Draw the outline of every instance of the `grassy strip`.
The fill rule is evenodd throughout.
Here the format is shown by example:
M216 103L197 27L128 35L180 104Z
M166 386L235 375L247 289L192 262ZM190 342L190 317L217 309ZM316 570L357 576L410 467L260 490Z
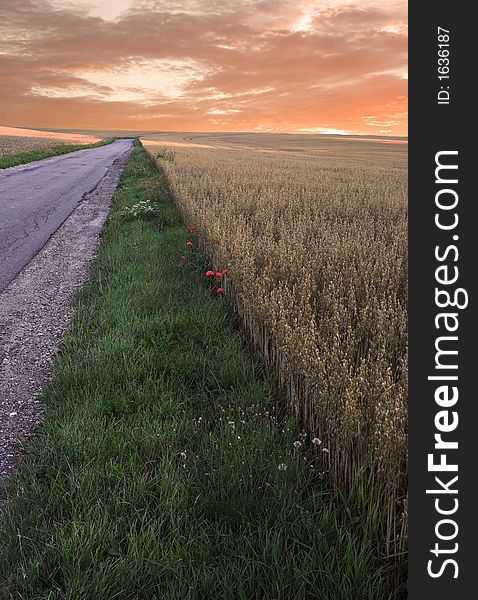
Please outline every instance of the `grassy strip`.
M76 315L56 363L56 376L43 398L47 408L45 422L28 445L25 463L9 485L12 500L3 516L0 532L0 598L93 600L134 599L308 599L335 600L396 598L400 592L390 592L388 567L375 556L376 523L352 517L347 510L336 510L320 473L311 467L292 423L276 424L275 412L276 391L234 327L229 307L210 290L203 274L207 266L197 249L186 251L187 232L164 188L151 192L140 181L158 173L140 145L133 152L123 174L89 285L77 295ZM158 195L154 214L124 209L151 198L151 193ZM182 253L186 255L183 268L176 267Z
M50 148L29 150L13 154L7 154L0 157L0 169L7 168L36 161L55 156L61 155L75 151L85 149L95 148L112 143L114 140L120 138L106 138L93 144L78 144L60 145Z

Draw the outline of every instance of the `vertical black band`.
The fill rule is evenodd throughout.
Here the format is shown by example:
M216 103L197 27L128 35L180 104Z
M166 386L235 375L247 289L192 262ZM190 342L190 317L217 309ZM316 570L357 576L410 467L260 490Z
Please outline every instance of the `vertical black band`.
M478 269L478 234L475 230L474 209L477 202L472 182L478 171L474 164L477 151L473 149L476 128L475 112L471 108L476 72L475 65L478 34L468 3L437 0L431 3L411 2L409 8L410 53L409 58L409 207L409 282L410 366L409 413L409 596L412 600L469 598L474 596L474 579L478 577L478 568L475 564L477 528L474 513L477 476L478 400L472 381L475 371L475 338L477 331L474 315Z

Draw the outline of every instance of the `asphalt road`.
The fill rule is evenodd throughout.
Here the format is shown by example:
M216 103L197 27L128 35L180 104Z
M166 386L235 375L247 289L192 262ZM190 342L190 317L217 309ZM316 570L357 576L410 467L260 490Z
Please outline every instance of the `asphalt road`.
M0 171L0 293L5 288L43 247L50 237L81 202L84 195L90 192L98 185L114 162L130 150L133 140L117 140L112 143L101 147L82 150Z

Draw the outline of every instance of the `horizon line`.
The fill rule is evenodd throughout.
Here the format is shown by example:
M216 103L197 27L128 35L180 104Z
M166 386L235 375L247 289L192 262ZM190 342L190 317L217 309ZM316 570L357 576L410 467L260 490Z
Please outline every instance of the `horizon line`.
M332 132L309 131L291 130L284 131L280 130L199 130L175 129L134 129L107 127L102 128L80 127L54 127L50 128L42 126L24 125L2 125L5 127L24 129L51 131L68 131L79 132L80 130L87 131L113 131L144 132L148 134L161 133L206 133L239 134L243 133L256 134L275 134L298 135L310 136L311 135L320 135L334 137L358 137L400 139L404 139L408 140L408 135L393 135L366 133Z

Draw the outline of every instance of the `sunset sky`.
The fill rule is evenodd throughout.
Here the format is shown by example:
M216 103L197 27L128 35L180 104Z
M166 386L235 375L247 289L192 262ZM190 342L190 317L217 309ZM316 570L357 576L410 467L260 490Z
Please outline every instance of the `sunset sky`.
M405 0L78 0L71 2L67 0L0 0L0 125L69 128L136 129L196 131L266 131L362 133L380 135L407 135L407 4Z

